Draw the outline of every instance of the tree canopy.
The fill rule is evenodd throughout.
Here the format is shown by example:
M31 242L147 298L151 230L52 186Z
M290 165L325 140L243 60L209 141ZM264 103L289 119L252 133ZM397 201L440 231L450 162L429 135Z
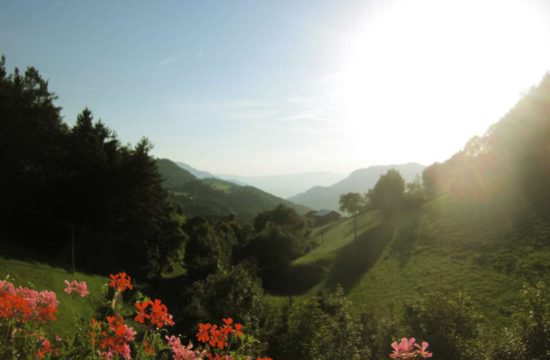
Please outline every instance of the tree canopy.
M154 159L149 155L152 145L144 138L134 146L121 144L112 130L99 121L95 121L90 110L85 108L78 116L72 128L62 121L59 107L54 104L56 97L48 88L48 84L33 67L27 69L23 75L16 69L8 75L3 57L0 66L0 155L5 175L0 178L0 193L4 200L0 206L1 221L7 237L27 251L55 258L66 264L70 258L71 246L75 248L75 261L78 268L102 272L123 269L137 275L151 275L159 272L183 240L180 225L173 215L175 209L168 200Z
M390 169L383 175L379 179L370 193L369 193L372 206L381 210L384 215L390 215L401 209L405 191L405 181L398 171L394 169Z

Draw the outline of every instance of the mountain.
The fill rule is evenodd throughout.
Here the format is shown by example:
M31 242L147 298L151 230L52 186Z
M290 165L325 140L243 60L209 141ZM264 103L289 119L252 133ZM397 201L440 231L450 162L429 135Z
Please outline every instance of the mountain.
M330 186L316 186L303 193L287 198L294 203L299 204L315 209L324 209L339 210L339 201L340 195L349 192L354 192L365 193L376 184L380 176L387 172L390 168L398 170L406 181L410 182L418 175L420 175L425 167L422 165L414 163L409 163L398 165L386 165L376 166L355 170L346 178Z
M284 175L260 176L246 176L227 174L214 174L207 171L197 169L186 163L181 161L175 163L180 167L200 179L213 178L229 181L238 185L245 186L247 185L252 186L279 197L285 198L302 192L316 185L327 186L343 178L343 176L338 174L327 172L308 172Z
M200 170L197 169L193 167L186 163L179 161L180 162L175 162L176 165L192 174L194 176L199 179L211 178L215 178L216 176L206 171Z
M342 175L326 172L307 172L284 175L262 176L249 176L227 175L218 175L218 177L229 181L243 184L247 184L258 188L281 197L287 198L291 196L302 192L316 185L320 185L324 186L332 184L338 180L342 179Z
M198 178L189 171L182 168L178 165L171 161L167 159L157 159L156 161L157 167L164 180L164 186L169 189L172 189L197 179Z
M251 220L260 212L272 209L281 204L295 208L300 214L309 211L306 207L294 204L287 200L275 196L251 186L241 186L231 182L213 178L200 179L170 160L166 159L157 159L157 166L159 171L165 180L164 185L169 192L172 199L181 206L184 214L188 216L195 216L199 215L213 217L221 217L233 214L243 221Z

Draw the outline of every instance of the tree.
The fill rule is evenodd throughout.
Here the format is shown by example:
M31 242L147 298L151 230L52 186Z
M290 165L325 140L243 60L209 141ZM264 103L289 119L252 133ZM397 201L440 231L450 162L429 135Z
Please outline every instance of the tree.
M481 352L485 350L478 347L476 341L480 335L480 325L483 319L480 315L475 312L473 303L470 297L463 293L454 294L450 296L440 292L429 293L422 301L412 304L405 304L404 322L418 338L429 339L430 346L437 359L447 360L482 359Z
M351 302L345 297L343 289L338 286L333 293L319 293L304 300L298 300L289 307L286 323L286 333L278 335L282 344L276 357L291 359L315 360L342 359L371 359L369 350L361 338L362 328L361 322L353 315Z
M67 257L74 238L76 265L82 269L104 273L122 269L136 276L158 275L163 267L177 252L184 238L178 221L174 215L175 209L162 186L162 179L150 152L152 145L144 138L134 147L120 144L113 131L99 121L94 121L91 111L86 109L79 115L74 126L70 127L62 121L59 107L54 105L55 95L48 90L48 84L33 67L28 68L22 76L17 69L8 76L3 57L0 62L0 156L5 176L0 177L0 224L7 238L30 253L51 260L63 261L62 256Z
M342 194L340 197L340 210L344 211L352 216L354 221L354 239L357 240L357 226L356 219L359 212L362 208L364 204L364 198L359 193L349 192L351 193Z
M398 171L394 169L390 169L385 174L380 177L371 193L371 202L374 207L380 209L384 215L391 215L400 210L402 205L405 191L405 181Z

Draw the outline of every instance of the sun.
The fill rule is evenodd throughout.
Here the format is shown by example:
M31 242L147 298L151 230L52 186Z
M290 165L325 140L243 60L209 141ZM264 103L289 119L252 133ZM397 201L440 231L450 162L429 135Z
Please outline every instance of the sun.
M550 31L548 13L550 9L544 1L496 0L464 0L460 1L420 0L414 1L400 0L380 3L380 7L366 15L361 30L349 36L347 50L342 56L342 76L337 88L338 102L343 125L349 130L351 142L356 142L366 152L382 149L387 152L388 161L400 161L410 159L428 163L435 160L444 159L460 149L470 137L482 133L510 109L523 93L540 81L545 72L550 69Z

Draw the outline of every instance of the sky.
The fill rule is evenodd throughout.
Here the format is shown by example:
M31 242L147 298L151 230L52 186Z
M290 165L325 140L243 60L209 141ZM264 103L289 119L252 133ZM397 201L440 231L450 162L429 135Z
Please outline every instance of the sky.
M179 161L216 174L275 175L315 171L328 171L342 174L371 165L416 162L426 165L449 158L474 135L482 135L491 124L499 120L550 68L550 0L390 0L350 1L290 0L264 1L56 1L1 0L0 5L0 52L6 56L7 68L36 66L58 96L65 122L73 124L78 113L86 106L117 134L122 143L135 143L145 135L154 145L152 155Z

